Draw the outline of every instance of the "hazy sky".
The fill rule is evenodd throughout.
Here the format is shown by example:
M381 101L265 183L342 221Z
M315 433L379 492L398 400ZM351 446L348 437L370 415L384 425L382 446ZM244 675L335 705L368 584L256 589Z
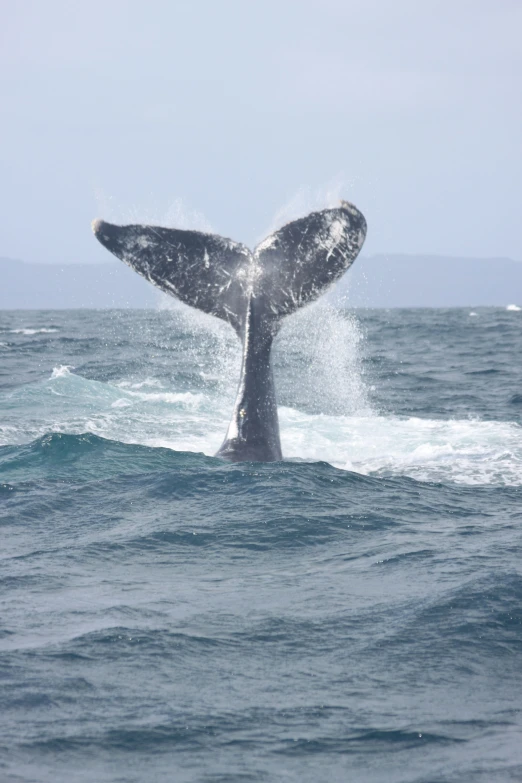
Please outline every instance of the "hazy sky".
M3 14L0 35L0 255L35 261L102 261L111 258L90 233L90 219L100 216L118 222L147 221L206 228L252 244L279 221L341 195L354 201L366 215L370 227L365 253L426 253L471 256L508 256L522 260L520 212L522 205L522 0L146 0L88 0L0 0Z

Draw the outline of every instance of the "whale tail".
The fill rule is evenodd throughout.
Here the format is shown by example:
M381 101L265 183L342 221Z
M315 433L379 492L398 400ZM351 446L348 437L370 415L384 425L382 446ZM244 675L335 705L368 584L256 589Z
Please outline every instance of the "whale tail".
M261 242L252 252L244 245L219 236L196 231L172 229L145 225L118 226L99 220L93 222L94 235L111 252L160 289L189 305L227 321L241 337L244 331L248 302L252 296L256 301L256 311L275 329L282 318L317 298L350 267L362 246L366 233L366 223L362 214L349 202L342 202L340 207L316 212L287 224Z
M229 322L243 342L243 361L237 397L231 422L219 455L232 461L274 461L282 458L274 386L270 358L271 344L282 319L318 297L347 271L360 251L366 235L366 222L362 214L349 202L341 202L341 207L319 211L289 223L270 235L252 251L242 244L212 234L142 225L118 226L99 220L92 224L97 238L106 248L163 291L176 297L184 303Z

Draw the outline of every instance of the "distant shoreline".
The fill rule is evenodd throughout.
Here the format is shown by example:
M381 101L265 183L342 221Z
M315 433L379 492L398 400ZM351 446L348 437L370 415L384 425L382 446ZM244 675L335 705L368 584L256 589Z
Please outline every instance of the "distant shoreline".
M506 258L474 259L431 256L379 255L359 258L349 272L327 295L328 301L353 309L437 308L522 306L522 262ZM110 262L105 264L43 264L0 258L0 310L137 309L158 309L171 300L123 264Z

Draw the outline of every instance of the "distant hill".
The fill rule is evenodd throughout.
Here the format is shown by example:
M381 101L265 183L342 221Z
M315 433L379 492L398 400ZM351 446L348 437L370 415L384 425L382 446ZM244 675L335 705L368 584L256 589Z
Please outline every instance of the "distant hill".
M512 303L522 305L522 262L505 258L491 259L473 259L427 256L380 256L360 258L331 294L330 299L334 301L344 300L351 307L434 307L506 305ZM156 308L163 297L159 291L122 263L56 265L31 263L10 259L0 258L0 309L129 308Z
M380 255L358 259L351 270L340 282L335 292L336 297L346 294L349 305L357 307L437 307L506 305L510 303L522 304L522 262L506 258L492 258L480 259L425 256Z
M65 309L88 308L156 308L160 295L158 290L141 278L131 269L122 263L110 262L103 264L71 264L63 265L27 263L10 259L0 258L0 309Z

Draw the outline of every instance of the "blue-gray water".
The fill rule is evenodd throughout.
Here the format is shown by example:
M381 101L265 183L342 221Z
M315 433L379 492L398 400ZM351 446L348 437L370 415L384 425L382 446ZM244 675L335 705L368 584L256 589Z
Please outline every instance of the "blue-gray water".
M228 465L211 457L224 436L238 375L239 347L229 327L184 309L169 311L2 312L0 316L0 504L2 543L0 574L0 780L18 783L184 781L364 781L384 783L486 783L522 780L522 311L500 309L367 311L351 314L313 307L290 320L277 341L275 362L285 463Z

